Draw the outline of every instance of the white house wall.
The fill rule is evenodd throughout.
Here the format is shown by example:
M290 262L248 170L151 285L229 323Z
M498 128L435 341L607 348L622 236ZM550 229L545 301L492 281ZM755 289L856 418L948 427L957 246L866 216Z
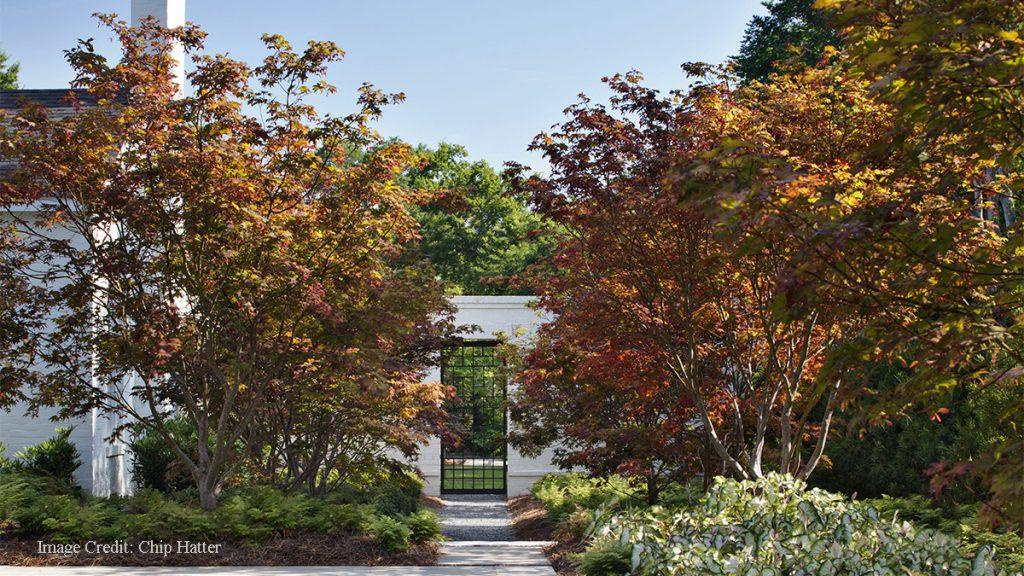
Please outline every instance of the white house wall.
M58 410L41 408L37 417L26 415L27 405L22 402L5 411L0 411L0 441L5 447L5 456L9 458L25 447L50 438L58 427L74 427L69 439L77 447L82 459L82 464L77 470L75 475L77 483L88 491L92 491L95 476L105 474L108 463L104 458L97 462L93 458L94 432L92 419L81 418L72 420L57 421L53 419ZM58 229L51 232L53 238L76 240L77 236L68 230ZM11 223L6 215L0 215L0 226ZM26 213L31 213L31 208L26 208Z

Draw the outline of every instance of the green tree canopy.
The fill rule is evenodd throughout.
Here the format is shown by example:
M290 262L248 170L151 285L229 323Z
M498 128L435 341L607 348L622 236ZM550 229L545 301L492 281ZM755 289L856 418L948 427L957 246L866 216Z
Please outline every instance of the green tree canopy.
M498 295L527 293L513 279L530 265L550 253L554 240L545 231L549 228L543 219L527 209L525 196L512 191L501 174L484 161L470 161L466 150L461 146L443 143L436 148L420 147L415 151L420 159L419 165L405 174L405 184L413 188L442 192L432 204L415 208L414 212L420 226L422 252L432 261L438 274L446 282L449 293Z
M7 54L0 50L0 89L18 89L18 81L19 63L8 63L9 58Z
M813 0L765 0L762 4L769 10L767 15L757 15L749 22L741 43L740 54L734 57L737 75L745 81L764 80L772 73L777 71L779 63L795 58L809 65L813 65L819 61L826 46L838 44L838 36L827 21L827 15L813 8Z

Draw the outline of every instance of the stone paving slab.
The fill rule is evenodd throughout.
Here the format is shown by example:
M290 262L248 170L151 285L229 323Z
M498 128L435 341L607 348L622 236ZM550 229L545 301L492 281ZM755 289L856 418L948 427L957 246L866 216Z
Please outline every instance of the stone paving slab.
M380 566L374 567L352 566L317 567L160 567L21 567L0 566L0 576L116 576L176 576L180 575L213 576L492 576L554 576L556 572L549 566Z
M549 541L535 540L513 540L501 542L502 545L512 547L522 547L529 548L538 547L542 549L551 546L558 544L558 542L553 540ZM451 541L443 542L443 546L454 547L465 547L495 545L498 542L485 540L477 541L464 540L462 541Z
M549 562L543 551L543 543L533 542L477 542L472 545L450 545L444 542L441 546L438 565L449 566L549 566Z

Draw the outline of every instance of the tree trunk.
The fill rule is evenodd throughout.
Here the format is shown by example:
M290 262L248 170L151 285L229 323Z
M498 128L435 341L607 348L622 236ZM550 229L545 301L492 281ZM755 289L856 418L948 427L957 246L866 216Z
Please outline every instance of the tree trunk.
M650 475L647 479L647 501L648 505L653 505L657 504L660 496L658 482L656 476Z
M708 492L712 484L712 479L716 476L715 465L720 463L714 457L713 449L704 441L700 450L700 459L703 472L702 487L704 493Z
M217 497L216 490L208 486L206 482L199 483L199 496L201 508L205 510L213 510L217 504Z
M199 495L200 507L205 510L213 510L217 505L217 501L219 493L219 484L213 476L209 469L195 468L193 471L193 475Z

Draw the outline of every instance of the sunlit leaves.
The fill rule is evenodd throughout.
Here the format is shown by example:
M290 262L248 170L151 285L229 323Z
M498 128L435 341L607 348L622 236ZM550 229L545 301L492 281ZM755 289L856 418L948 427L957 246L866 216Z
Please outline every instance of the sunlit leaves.
M354 445L329 437L322 440L362 461L389 445L409 453L433 426L439 387L419 383L424 367L443 344L449 308L427 264L402 257L417 228L407 206L422 197L395 182L412 160L408 146L382 141L368 125L387 105L402 98L362 85L354 114L339 118L320 115L305 97L334 91L323 75L343 54L332 42L311 42L298 53L281 36L264 36L268 57L256 68L225 56L202 53L203 33L191 25L169 31L151 22L136 29L105 15L102 20L120 40L123 58L112 64L97 56L88 41L67 53L81 87L88 90L88 104L69 118L49 117L36 106L16 112L0 154L19 168L0 185L2 204L24 237L20 243L0 246L13 278L43 288L28 301L45 303L55 330L37 326L34 335L40 361L35 403L57 405L63 415L81 415L95 408L127 416L159 433L163 425L162 403L175 408L197 428L201 447L198 460L177 454L196 481L206 507L239 461L236 444L247 440L252 454L262 454L266 446L279 459L288 435L276 410L283 410L293 431L331 431L312 417L337 418ZM193 61L185 91L171 83L169 45L179 42ZM335 469L340 457L307 461L314 474ZM9 209L41 198L49 198L34 215ZM19 262L16 249L30 256ZM30 267L33 258L48 266Z

